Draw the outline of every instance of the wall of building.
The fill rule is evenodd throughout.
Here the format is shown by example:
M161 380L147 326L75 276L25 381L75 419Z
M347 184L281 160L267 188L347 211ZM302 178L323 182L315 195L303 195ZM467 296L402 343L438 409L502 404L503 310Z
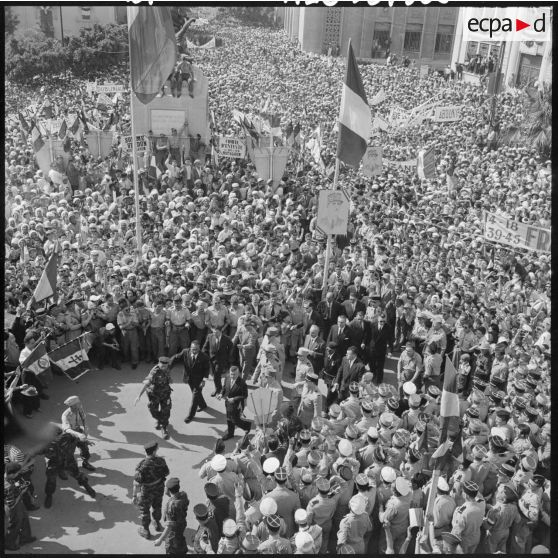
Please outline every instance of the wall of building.
M82 10L82 6L51 6L53 30L55 38L60 39L63 31L64 37L79 35L81 28L91 27L95 24L105 25L105 24L118 22L125 23L122 19L122 10L117 7L109 5L87 5L88 10ZM41 6L37 5L11 5L12 12L19 18L18 31L23 31L35 28L40 29Z
M437 66L449 64L451 57L451 48L456 30L459 9L454 7L354 7L346 8L290 7L285 9L284 29L291 37L298 32L300 48L305 51L319 53L326 51L329 43L339 44L342 54L346 52L349 39L357 56L363 58L371 58L375 30L386 30L391 40L391 52ZM442 52L436 52L436 35L440 30L447 31L450 37L449 48ZM416 30L421 36L413 49L405 48L405 33L409 30ZM383 57L384 51L377 50L375 57ZM337 25L339 29L337 37L332 31Z

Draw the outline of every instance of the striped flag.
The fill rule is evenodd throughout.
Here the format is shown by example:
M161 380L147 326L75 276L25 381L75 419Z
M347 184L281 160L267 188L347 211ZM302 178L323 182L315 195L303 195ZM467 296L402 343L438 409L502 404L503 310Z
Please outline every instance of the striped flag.
M173 70L176 62L177 54L176 39L169 7L151 6L147 7L133 6L127 8L130 46L130 60L132 89L140 101L144 104L151 102L159 92Z
M18 116L20 124L22 128L27 134L29 133L31 128L30 124L26 121L22 113L20 112L18 112Z
M63 119L58 134L59 139L64 139L67 133L67 125L65 119Z
M43 375L43 377L48 376L50 367L50 362L48 358L44 341L41 341L31 352L21 365L21 370L29 370L38 376Z
M281 127L280 116L277 114L273 114L270 121L271 135L274 136L281 137Z
M91 369L87 352L90 346L83 335L55 349L48 354L50 361L61 369L67 377L73 380L77 379Z
M33 295L28 304L28 310L35 303L46 299L50 297L56 297L57 271L58 261L57 250L54 250L40 278Z
M441 427L439 445L437 449L432 456L433 459L440 458L445 455L452 444L448 434L451 418L460 416L460 409L459 398L457 394L457 372L452 362L446 355L446 363L444 375L444 380L440 404Z
M39 129L35 123L32 128L31 132L31 136L33 147L36 154L44 147L45 143L43 139L42 135Z
M342 92L339 122L339 130L337 150L337 157L347 165L357 168L367 149L367 142L371 135L371 113L368 105L364 88L352 47L349 40L347 62L347 70Z

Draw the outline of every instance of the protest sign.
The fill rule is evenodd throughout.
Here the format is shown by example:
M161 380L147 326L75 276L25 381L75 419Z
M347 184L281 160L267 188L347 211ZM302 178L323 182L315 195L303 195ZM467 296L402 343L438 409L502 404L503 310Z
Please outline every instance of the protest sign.
M346 235L347 231L350 203L345 193L341 190L320 190L318 200L318 213L316 222L320 229L324 234L339 235Z
M550 253L551 249L551 230L515 221L486 211L485 216L484 238L489 241L504 244L519 249L533 250L545 253Z
M234 137L223 137L219 137L218 151L218 155L222 157L231 158L244 158L246 153L246 145L243 139Z
M453 105L451 106L447 106L437 107L433 109L433 114L432 121L438 123L458 121L461 117L461 106Z
M363 165L362 167L362 171L365 176L372 177L382 173L382 155L383 151L382 147L369 146L362 160Z
M147 142L145 136L139 134L136 138L136 149L138 154L145 152L147 148ZM131 153L133 149L132 140L132 135L122 136L121 147L126 151Z
M436 178L436 157L435 152L433 148L419 151L417 159L417 170L418 176L422 179L431 179Z
M125 90L125 86L121 84L111 83L107 83L102 85L96 83L94 91L98 93L108 94L119 93L123 93Z

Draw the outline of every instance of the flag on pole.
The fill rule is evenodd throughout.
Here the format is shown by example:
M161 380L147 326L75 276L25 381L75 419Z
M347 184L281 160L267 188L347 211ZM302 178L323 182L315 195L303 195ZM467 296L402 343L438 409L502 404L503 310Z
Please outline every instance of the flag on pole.
M67 133L67 125L65 119L62 119L62 123L59 130L58 135L59 139L64 139Z
M439 446L432 456L435 459L445 456L452 443L448 435L449 429L449 424L452 417L459 417L460 411L459 398L457 392L457 372L452 362L446 355L446 362L440 406L441 427L440 434Z
M31 133L32 142L35 153L37 153L42 149L45 144L41 133L39 129L35 123L32 128Z
M268 112L270 103L270 96L268 96L265 102L262 107L260 112L264 114Z
M20 124L22 128L27 134L29 133L31 128L30 124L26 121L22 113L20 112L18 112L18 116Z
M89 344L86 340L84 335L83 335L49 352L48 357L52 363L58 366L64 373L68 377L74 381L91 369L91 367L87 352L89 348Z
M28 304L28 310L35 303L39 302L53 296L56 296L57 271L58 261L57 250L54 250L40 278L33 295Z
M143 104L147 104L152 101L159 92L173 70L176 62L177 54L176 39L169 7L148 6L150 7L128 6L128 18L132 90Z
M285 133L286 141L287 146L291 147L294 143L293 127L292 122L291 120L287 126Z
M41 341L31 352L21 365L21 370L29 370L38 376L43 375L44 378L49 372L50 366L50 362L48 358L44 341Z
M310 138L306 144L307 149L309 150L315 162L319 165L323 165L323 162L321 158L321 149L322 145L321 136L321 130L319 124L312 134Z
M294 128L293 133L293 139L295 144L300 144L301 142L301 128L300 123L297 123Z
M337 149L337 157L347 165L357 168L367 149L367 143L371 133L371 113L368 105L364 88L352 47L349 40L347 60L347 70L342 92L339 122L339 131Z
M276 114L274 114L271 118L270 125L271 131L271 135L274 136L281 137L280 115Z

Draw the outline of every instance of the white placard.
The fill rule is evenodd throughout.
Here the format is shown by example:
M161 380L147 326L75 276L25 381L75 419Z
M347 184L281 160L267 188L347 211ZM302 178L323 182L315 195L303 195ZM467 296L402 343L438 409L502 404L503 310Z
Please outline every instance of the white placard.
M179 110L154 109L150 111L151 119L151 129L155 135L163 133L170 135L172 128L181 129L186 119L187 115L185 111Z
M432 121L440 123L458 121L461 117L461 111L462 107L457 105L451 105L453 106L437 107L433 109L433 114Z
M325 234L338 235L345 235L347 231L350 203L346 196L342 190L322 190L319 192L317 221L316 223Z
M362 171L365 176L372 177L382 173L382 157L383 151L382 147L369 146L362 160L363 165L362 167Z
M243 139L234 137L219 137L218 155L222 157L233 158L244 158L246 151L246 145Z

